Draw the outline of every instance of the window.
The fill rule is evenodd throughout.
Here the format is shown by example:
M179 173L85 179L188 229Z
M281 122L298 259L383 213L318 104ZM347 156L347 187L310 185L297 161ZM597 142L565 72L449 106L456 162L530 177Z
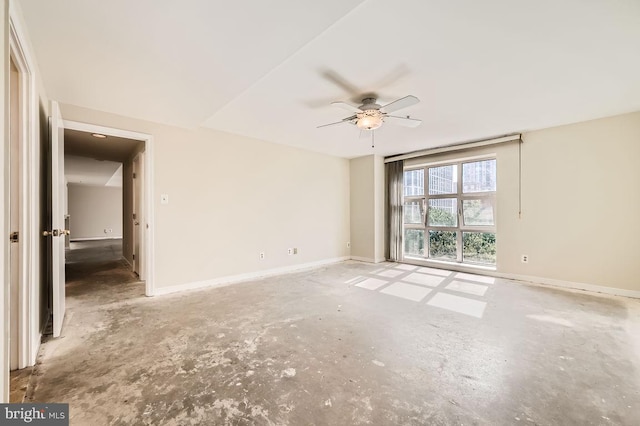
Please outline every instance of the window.
M496 225L495 214L496 192L496 160L492 158L478 161L459 161L448 164L404 170L404 257L414 259L427 259L463 263L490 265L496 265Z

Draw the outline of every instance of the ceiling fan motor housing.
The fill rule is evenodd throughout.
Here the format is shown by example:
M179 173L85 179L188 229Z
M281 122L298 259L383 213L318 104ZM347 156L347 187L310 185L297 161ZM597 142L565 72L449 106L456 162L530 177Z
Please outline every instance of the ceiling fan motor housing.
M379 110L382 106L376 103L376 98L364 98L362 102L364 103L359 107L362 111L368 110Z

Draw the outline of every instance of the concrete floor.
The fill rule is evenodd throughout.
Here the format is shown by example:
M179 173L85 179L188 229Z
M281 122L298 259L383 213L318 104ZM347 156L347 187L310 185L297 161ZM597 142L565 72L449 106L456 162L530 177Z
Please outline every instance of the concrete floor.
M69 266L67 317L63 337L44 343L27 400L70 403L71 425L189 425L288 425L407 425L517 425L640 425L640 301L528 285L406 265L347 262L304 272L216 288L153 298L142 297L144 289L116 258L110 266L94 254L105 248L85 248L83 267Z

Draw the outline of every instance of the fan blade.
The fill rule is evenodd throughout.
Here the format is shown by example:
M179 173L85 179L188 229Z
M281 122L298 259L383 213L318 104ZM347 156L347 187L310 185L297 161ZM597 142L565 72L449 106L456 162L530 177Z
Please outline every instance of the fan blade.
M385 122L389 122L393 124L408 127L414 128L418 126L422 123L422 120L418 119L411 118L405 117L391 116L387 115L384 119Z
M347 123L350 124L355 125L355 122L352 120L355 120L356 116L353 116L346 118L338 122L331 123L323 125L317 126L317 128L321 128L331 126Z
M353 105L340 101L335 101L337 102L332 102L331 105L340 107L351 112L359 113L363 111L359 109L359 108Z
M388 113L419 103L419 99L417 97L410 95L403 97L381 107L380 110L382 112Z

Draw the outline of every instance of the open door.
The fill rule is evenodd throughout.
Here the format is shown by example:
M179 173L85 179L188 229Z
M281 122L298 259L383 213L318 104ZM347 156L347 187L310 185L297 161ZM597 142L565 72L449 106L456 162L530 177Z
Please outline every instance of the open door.
M140 169L140 153L134 157L132 166L133 176L133 189L132 194L133 202L132 227L133 231L132 235L133 239L133 272L140 276L140 219L141 221L140 212L140 184L141 180Z
M65 313L65 236L69 233L65 228L65 212L64 149L64 128L58 103L51 100L50 117L50 188L49 207L51 228L44 231L44 237L50 239L50 266L49 271L53 297L52 304L53 328L53 337L60 337Z

